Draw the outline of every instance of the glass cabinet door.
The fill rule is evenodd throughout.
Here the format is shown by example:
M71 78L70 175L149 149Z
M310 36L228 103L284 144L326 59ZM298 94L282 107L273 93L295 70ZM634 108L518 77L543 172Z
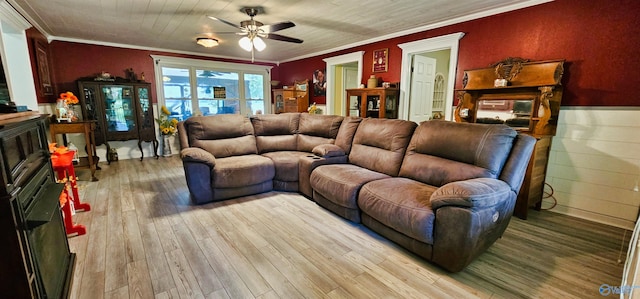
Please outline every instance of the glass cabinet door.
M132 86L122 85L108 85L102 87L102 92L105 110L106 124L106 131L109 133L127 133L136 132L136 119L135 110L134 91Z
M398 118L397 100L397 96L394 94L387 94L385 101L385 117L394 119Z
M141 87L136 87L139 104L140 114L140 121L139 123L140 127L141 137L146 139L151 138L155 138L155 127L152 106L149 89L148 87Z
M81 101L82 111L82 120L91 120L95 121L99 120L102 116L101 107L99 107L99 84L87 83L83 82L79 84L81 90L84 97ZM104 143L104 137L102 133L101 122L96 122L96 129L94 133L96 145L100 145Z
M375 118L379 117L380 103L380 98L379 94L374 96L367 96L366 103L366 116L364 117L370 117Z

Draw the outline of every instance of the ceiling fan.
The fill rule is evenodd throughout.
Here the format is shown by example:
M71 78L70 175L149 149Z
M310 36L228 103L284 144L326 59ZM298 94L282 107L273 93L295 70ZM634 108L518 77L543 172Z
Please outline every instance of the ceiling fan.
M243 36L239 41L240 48L251 52L252 62L254 61L254 50L261 51L265 49L266 45L262 38L295 43L302 43L303 40L273 33L275 32L296 26L293 22L287 21L270 25L266 25L254 19L261 8L259 7L248 7L242 9L251 19L240 22L240 26L228 21L212 16L206 16L209 18L227 24L240 30L240 32L236 32L235 34Z

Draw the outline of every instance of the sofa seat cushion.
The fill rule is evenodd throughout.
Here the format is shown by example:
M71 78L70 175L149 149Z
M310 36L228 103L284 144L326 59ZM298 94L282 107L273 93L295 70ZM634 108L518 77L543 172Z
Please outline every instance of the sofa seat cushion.
M261 155L267 157L273 161L275 168L275 175L274 179L279 181L290 182L297 182L299 173L299 162L301 158L312 154L308 152L290 151L278 151L276 152L268 152Z
M316 168L311 175L311 185L314 191L320 194L330 201L337 205L351 209L357 209L357 195L361 188L365 183L390 177L390 176L350 164L335 164L333 165L323 165Z
M273 180L275 173L275 169L273 161L269 158L254 154L254 155L233 156L224 158L216 159L216 164L213 170L213 185L216 188L234 188L251 185L255 185L267 181Z
M358 205L363 213L373 218L379 222L411 238L429 244L433 244L433 238L435 215L430 202L430 198L436 187L424 184L410 179L397 177L378 180L369 182L363 186L358 196Z

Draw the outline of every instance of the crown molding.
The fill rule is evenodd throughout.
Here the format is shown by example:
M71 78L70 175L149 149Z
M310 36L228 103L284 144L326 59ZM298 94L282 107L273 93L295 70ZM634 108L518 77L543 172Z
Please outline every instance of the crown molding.
M204 54L199 52L183 51L174 50L161 48L147 47L128 44L124 44L82 39L69 38L53 36L52 35L51 40L88 44L122 48L131 49L152 51L179 54L191 55L203 57L217 58L222 59L229 59L242 61L246 61L248 64L252 62L244 57L227 56ZM280 63L276 61L264 60L255 60L255 62L276 64Z
M10 24L15 30L22 31L26 30L32 26L12 5L5 0L0 0L0 19L4 22Z

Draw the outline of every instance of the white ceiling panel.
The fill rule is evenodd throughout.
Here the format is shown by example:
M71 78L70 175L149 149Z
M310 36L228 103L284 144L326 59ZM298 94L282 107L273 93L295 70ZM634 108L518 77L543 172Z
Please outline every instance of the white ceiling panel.
M243 51L238 45L239 35L233 34L239 30L222 22L209 19L207 15L214 16L240 26L240 22L250 19L241 8L259 6L261 10L255 19L265 24L272 24L291 20L297 26L276 32L281 35L302 39L302 45L274 40L266 40L267 48L262 52L256 52L256 60L278 62L325 52L348 45L370 42L380 37L411 31L420 31L456 20L465 20L539 4L550 0L378 0L359 1L351 0L306 0L300 1L284 0L61 0L7 0L10 4L51 40L63 40L112 45L129 45L135 48L146 48L166 51L201 55L250 59L250 53ZM205 48L194 43L197 37L213 37L220 41L219 47Z

